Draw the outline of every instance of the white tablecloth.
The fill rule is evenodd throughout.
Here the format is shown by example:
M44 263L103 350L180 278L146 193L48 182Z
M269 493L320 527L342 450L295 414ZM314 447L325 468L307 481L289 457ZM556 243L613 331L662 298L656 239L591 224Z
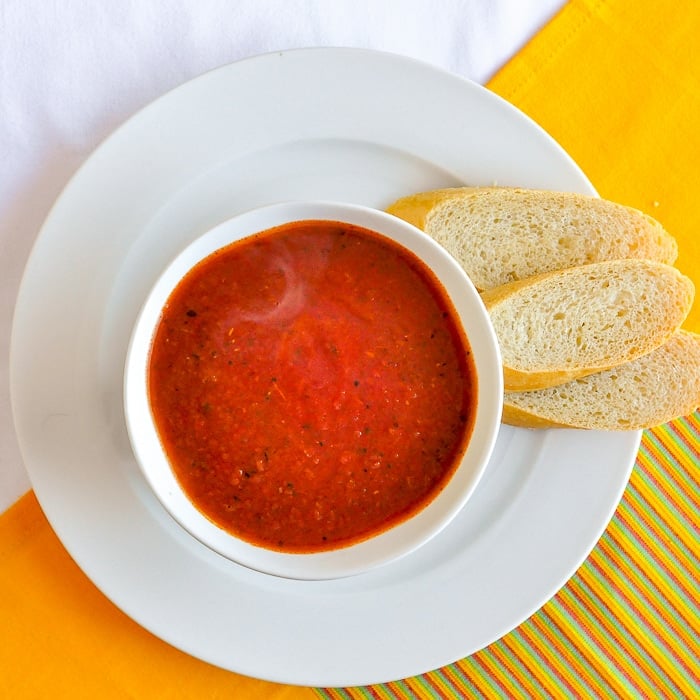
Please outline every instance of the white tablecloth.
M170 89L210 69L249 56L270 51L309 46L347 46L380 49L416 58L484 84L563 4L561 0L117 0L0 0L0 513L30 488L13 428L9 392L9 350L13 308L23 268L42 223L59 192L100 141L137 110Z

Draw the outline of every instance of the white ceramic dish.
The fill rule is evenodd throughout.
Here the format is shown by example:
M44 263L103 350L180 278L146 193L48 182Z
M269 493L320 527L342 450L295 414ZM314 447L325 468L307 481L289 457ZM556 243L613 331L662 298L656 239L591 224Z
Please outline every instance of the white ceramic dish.
M450 255L432 239L405 221L372 208L344 203L310 201L281 203L252 210L221 223L192 242L170 264L158 278L138 316L128 349L125 368L124 402L127 427L134 453L151 488L171 516L201 542L230 560L264 573L296 579L319 580L356 575L398 559L423 545L445 528L467 502L483 474L493 449L499 429L503 399L503 380L498 342L480 296L462 269ZM439 279L452 302L469 341L478 380L475 399L476 413L470 440L456 472L434 500L410 519L369 539L345 548L309 554L289 554L257 546L235 537L213 523L193 505L175 477L161 443L152 415L147 386L147 378L152 339L166 302L183 277L198 263L222 247L268 229L301 220L320 220L353 224L376 232L398 243L425 263Z
M303 582L270 577L232 563L195 541L170 519L144 481L129 446L121 404L123 367L129 335L142 300L167 262L199 233L246 209L285 199L323 198L383 207L408 192L463 183L494 183L595 193L585 176L553 140L521 113L483 88L434 68L401 57L351 49L313 49L263 56L219 69L169 93L131 119L95 152L68 185L43 227L26 270L16 308L11 351L11 389L16 428L27 468L43 510L75 561L110 599L145 628L182 650L222 667L259 678L305 685L358 685L411 676L457 660L496 640L531 615L567 581L598 540L623 493L641 435L501 429L489 467L469 503L443 532L415 553L370 573L332 581Z

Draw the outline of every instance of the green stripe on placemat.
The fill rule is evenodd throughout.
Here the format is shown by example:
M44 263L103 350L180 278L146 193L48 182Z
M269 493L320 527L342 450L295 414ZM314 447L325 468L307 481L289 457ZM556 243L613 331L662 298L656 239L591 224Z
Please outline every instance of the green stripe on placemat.
M680 698L700 697L700 677L700 590L694 576L700 568L698 528L700 445L700 412L644 432L631 480L611 522L594 550L568 583L540 611L502 639L466 659L424 675L380 685L340 689L317 689L318 694L327 700L445 698L521 698L544 697L569 698L609 697Z

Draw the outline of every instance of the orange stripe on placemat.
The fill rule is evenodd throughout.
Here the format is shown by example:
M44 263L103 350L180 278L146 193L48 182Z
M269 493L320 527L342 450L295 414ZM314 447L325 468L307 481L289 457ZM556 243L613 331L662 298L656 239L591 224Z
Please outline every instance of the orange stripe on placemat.
M556 668L556 650L539 643L532 631L530 625L527 621L511 634L519 644L524 655L522 658L526 659L529 670L543 689L544 693L548 696L570 688L560 669Z
M615 619L628 631L630 640L634 643L634 656L641 665L648 663L650 670L656 672L652 677L663 682L667 677L669 684L689 690L688 678L692 678L691 664L682 659L682 643L669 632L662 622L656 619L649 607L644 604L648 602L634 585L624 589L620 587L616 590L618 604L614 610Z
M590 685L587 680L592 669L570 641L563 636L562 631L550 615L547 606L540 613L532 617L530 621L533 626L539 633L541 641L560 655L560 662L566 668L568 681L576 697L592 697L595 693L595 686ZM586 673L580 673L579 670Z
M532 688L533 692L530 697L542 697L547 695L544 686L538 677L537 671L540 667L540 663L527 643L520 634L518 628L495 643L501 645L509 654L511 658L521 666L525 675L523 679L528 688Z
M503 694L503 697L508 697L513 699L526 697L520 685L510 671L507 665L502 664L494 655L491 646L474 655L472 658L473 662L482 668L494 682Z
M695 483L691 478L687 470L698 467L698 461L700 457L698 453L698 443L700 439L700 411L684 419L676 420L648 431L651 435L656 435L661 442L665 444L670 460L688 468L672 472L672 477L681 479L681 486L686 492L687 496L697 504L700 503L700 494Z
M534 696L536 687L532 680L532 675L519 658L513 655L508 647L502 643L494 643L488 649L496 661L500 666L508 675L515 688L514 696L521 698L530 698Z
M579 697L594 697L604 691L606 695L612 695L612 690L604 679L606 666L595 657L589 659L584 650L590 649L592 641L589 628L584 625L578 625L576 619L571 617L564 607L565 603L557 596L544 607L542 611L533 617L533 623L545 626L550 633L548 637L554 647L568 659L580 682L585 684L590 690ZM587 640L589 645L582 644L582 640Z
M694 609L697 599L697 585L691 573L697 566L684 567L682 562L673 553L673 548L666 546L664 542L655 539L652 532L644 529L644 525L629 512L627 499L620 509L619 517L611 527L609 533L611 538L619 542L620 537L624 537L627 542L637 546L628 550L629 557L656 583L665 594L677 597L681 606L687 606L686 613Z
M659 507L659 502L655 499L651 501L640 492L638 478L629 484L620 508L629 509L637 519L637 523L641 528L643 537L657 539L674 559L676 564L685 570L693 570L697 565L697 558L693 554L686 543L680 539L678 531L674 531L670 523L677 519L669 517L668 509Z
M578 578L581 583L581 588L572 585L571 589L581 603L615 642L616 648L623 652L628 664L644 674L654 686L661 686L666 690L673 693L672 697L684 697L675 693L681 692L673 678L676 674L672 664L663 655L658 653L661 639L660 630L652 628L645 618L642 601L635 599L627 584L629 579L623 575L611 576L610 569L602 566L592 554L587 563L591 566L583 567ZM601 606L591 604L591 596L582 597L585 591L592 593L601 601L608 599L612 609L607 610ZM685 684L681 679L681 686Z
M439 698L447 698L451 697L451 690L444 682L439 671L414 677L406 681L407 686L411 691L419 693L428 691L430 697ZM415 697L415 695L411 695L407 697Z
M634 561L639 562L658 583L664 593L669 594L669 589L675 590L683 602L691 606L694 595L688 587L691 583L683 580L683 569L679 567L658 542L651 538L645 539L638 530L639 526L629 516L622 507L618 511L617 520L610 525L607 535L621 548L626 549L634 556ZM628 543L627 548L622 541L622 537ZM686 613L690 613L690 609L686 609Z
M633 571L633 565L627 557L622 556L618 550L610 546L607 540L600 543L598 550L614 565L626 571L631 583L637 588L639 596L643 597L651 612L657 615L662 626L675 635L674 647L685 647L688 651L694 647L697 641L688 625L686 616L677 610L677 606L669 604L668 594L662 590L642 571Z
M330 700L356 700L361 697L368 697L364 695L359 695L359 689L357 688L352 689L340 688L317 688L316 692L319 697Z
M670 480L671 465L679 463L668 458L664 451L659 450L654 443L654 437L650 431L646 431L637 459L637 466L644 478L639 483L639 487L646 495L651 495L650 502L661 501L662 505L676 509L684 522L678 523L678 527L685 531L686 526L694 526L695 513L689 503L684 490L675 488L678 483ZM663 482L659 477L663 469Z
M629 657L621 658L616 640L595 615L597 600L589 601L589 596L582 592L580 583L573 581L557 596L556 604L553 608L557 614L562 613L561 619L572 636L581 647L588 650L587 656L595 667L597 672L611 689L607 697L630 697L641 693L650 698L653 688L649 681L632 672L633 666L629 666Z
M661 499L653 484L644 472L642 459L638 459L639 470L633 477L628 487L631 495L625 498L625 503L629 502L633 506L638 505L649 517L654 519L663 534L661 538L665 547L669 548L668 554L674 558L682 551L681 558L688 558L697 560L697 552L693 552L690 548L693 544L691 537L689 542L685 541L694 528L668 499Z
M449 680L457 692L453 697L472 697L478 694L477 690L470 679L465 673L462 666L463 662L459 662L445 667L440 670Z
M361 698L365 700L412 700L423 697L436 698L456 698L467 697L464 692L465 685L455 685L446 679L441 669L433 672L388 683L369 686L346 688L330 688L320 691L324 697L334 700L357 700Z
M390 687L377 685L375 686L368 686L367 689L368 692L371 697L377 700L392 700L395 698L401 698L401 695L397 695L392 691Z
M431 676L435 674L444 674L453 688L449 698L476 697L483 697L484 688L489 688L489 694L493 696L496 686L488 674L484 674L480 668L473 661L473 656L425 675Z
M697 504L700 499L693 471L697 470L700 457L700 410L688 416L681 418L645 431L642 442L642 447L654 453L657 461L661 464L674 465L674 469L667 474L672 482L678 482L680 489L686 497Z
M697 469L700 458L699 452L700 434L700 412L696 412L687 418L676 420L650 431L660 435L663 442L665 433L670 439L669 453L672 459L680 464L687 463L688 467ZM693 479L682 482L689 487L688 495L696 504L700 503L700 493ZM673 472L673 475L688 477L686 472Z

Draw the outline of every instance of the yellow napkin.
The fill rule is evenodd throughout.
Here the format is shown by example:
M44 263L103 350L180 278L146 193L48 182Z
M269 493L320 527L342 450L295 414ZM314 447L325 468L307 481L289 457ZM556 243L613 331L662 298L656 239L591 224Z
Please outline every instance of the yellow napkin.
M487 86L525 112L554 137L581 167L601 196L639 209L658 219L678 241L680 250L676 267L693 279L700 294L700 57L698 38L700 27L700 4L695 0L662 3L652 0L572 0ZM700 333L700 298L683 326Z
M608 533L574 581L544 610L503 640L471 658L431 674L375 688L325 691L276 685L225 672L183 654L143 630L106 600L71 560L47 524L32 493L26 496L0 519L0 698L244 698L464 697L464 693L493 697L518 696L517 689L540 689L545 695L565 697L604 681L622 696L635 696L635 687L654 692L653 665L661 665L667 688L686 688L683 679L688 660L677 666L669 649L654 650L654 641L610 592L606 577L615 577L617 588L626 586L625 563L607 570L620 534L618 524ZM638 207L659 219L678 239L681 251L677 265L698 283L700 211L698 161L700 154L700 57L696 49L700 26L700 2L657 3L650 0L573 0L493 80L489 86L541 123L575 158L603 197ZM668 510L673 539L660 534L646 570L653 581L655 557L664 557L663 546L694 548L688 527ZM649 477L637 489L654 503L656 457L643 454ZM697 449L697 430L683 429L675 439L680 451ZM661 639L676 632L666 630L665 619L678 626L681 637L685 629L675 616L649 622ZM624 507L619 517L630 524L630 548L646 537ZM674 600L662 581L648 589L650 611L657 590ZM700 313L697 303L685 327L700 331ZM594 572L602 578L593 595L582 586ZM634 611L636 583L622 602ZM638 653L643 674L636 676L634 655ZM636 630L631 637L616 635L619 630ZM640 545L634 559L646 559ZM557 665L566 663L572 671L563 673ZM657 444L655 435L649 434L647 444Z
M180 652L143 629L110 603L73 562L48 524L33 494L29 492L0 518L0 698L23 700L27 698L55 698L117 700L126 698L184 700L214 698L293 700L317 697L312 690L260 681L224 671Z

